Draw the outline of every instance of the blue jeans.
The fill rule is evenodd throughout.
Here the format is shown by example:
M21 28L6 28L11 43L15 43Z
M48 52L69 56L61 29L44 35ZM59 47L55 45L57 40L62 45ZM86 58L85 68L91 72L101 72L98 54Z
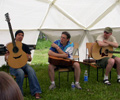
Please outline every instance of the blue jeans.
M32 95L35 95L35 93L41 93L41 89L38 81L36 76L35 72L32 67L27 64L21 68L15 69L10 67L10 74L16 76L16 81L22 92L23 94L23 87L22 89L24 77L25 74L29 75L28 76L30 90Z

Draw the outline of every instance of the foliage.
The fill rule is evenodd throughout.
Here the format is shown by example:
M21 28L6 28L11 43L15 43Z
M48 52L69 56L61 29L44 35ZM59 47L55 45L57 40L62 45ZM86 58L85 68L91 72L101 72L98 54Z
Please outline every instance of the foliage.
M51 46L51 42L49 40L45 40L45 38L41 39L39 37L37 43L36 48L37 50L42 49L49 48Z

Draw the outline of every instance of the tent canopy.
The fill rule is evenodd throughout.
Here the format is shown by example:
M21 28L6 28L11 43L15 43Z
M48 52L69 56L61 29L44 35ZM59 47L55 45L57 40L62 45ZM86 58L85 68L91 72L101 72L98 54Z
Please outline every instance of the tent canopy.
M0 44L2 44L7 45L5 44L11 41L11 40L9 31L7 23L5 20L5 13L9 13L10 19L12 26L14 32L19 29L22 29L25 33L25 37L23 41L24 42L28 44L36 44L38 35L40 31L47 35L49 39L53 42L54 40L59 39L62 31L68 31L71 35L72 36L71 41L74 42L78 42L80 45L79 50L80 54L80 58L81 62L85 57L85 54L86 42L94 42L98 34L103 33L104 28L108 26L113 28L113 34L117 39L118 43L120 44L119 38L120 28L120 0L98 0L100 1L94 0L0 0L0 35L1 39L0 40Z

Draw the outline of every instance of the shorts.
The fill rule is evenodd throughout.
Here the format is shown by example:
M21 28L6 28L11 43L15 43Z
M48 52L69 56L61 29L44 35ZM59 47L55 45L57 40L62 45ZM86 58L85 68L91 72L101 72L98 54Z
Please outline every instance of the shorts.
M96 60L96 64L99 66L104 67L102 68L106 68L106 67L108 63L108 59L111 57L105 57L105 58L98 60ZM116 68L116 64L114 64L113 68ZM112 58L113 58L117 57L113 55Z

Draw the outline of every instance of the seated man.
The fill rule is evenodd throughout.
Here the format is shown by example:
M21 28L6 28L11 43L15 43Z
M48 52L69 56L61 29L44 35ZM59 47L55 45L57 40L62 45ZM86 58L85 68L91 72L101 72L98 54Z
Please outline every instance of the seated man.
M72 56L74 44L70 42L70 38L71 38L70 34L67 32L62 32L61 37L61 39L56 41L53 43L52 44L50 49L48 53L49 56L53 56L61 58L68 58L72 59L74 57ZM75 76L75 82L76 80L75 85L75 87L79 89L82 89L79 83L80 73L81 71L80 66L78 62L74 62L72 67L74 68ZM49 64L48 67L49 71L48 71L51 82L51 84L49 88L50 90L55 88L56 87L55 84L54 78L55 76L54 69L59 66L54 66L53 64Z
M117 77L117 82L120 83L120 58L113 55L110 59L110 57L106 57L102 59L96 61L97 65L102 66L105 68L106 68L105 74L103 82L108 85L112 85L111 84L108 79L108 75L113 67L117 69L117 71L118 77L117 75L118 79ZM97 40L97 42L100 47L104 47L111 46L115 48L117 48L119 46L114 36L112 36L112 29L110 27L106 27L104 31L104 34L99 35L96 40Z
M35 72L32 67L27 64L26 63L23 67L19 68L12 68L10 65L10 74L16 76L16 81L21 90L22 94L23 92L23 87L22 89L23 84L24 76L26 73L28 76L29 83L31 94L35 96L36 99L39 99L40 97L39 93L41 93L41 89L35 73ZM18 30L17 32L16 30L15 37L15 41L19 41L22 42L24 36L24 32L22 30ZM25 52L28 59L28 61L31 61L32 60L31 55L31 53L27 45L23 43L22 44L22 48L24 52ZM8 61L10 53L8 50L6 54L5 53L5 58L6 62ZM14 63L13 61L12 63Z

